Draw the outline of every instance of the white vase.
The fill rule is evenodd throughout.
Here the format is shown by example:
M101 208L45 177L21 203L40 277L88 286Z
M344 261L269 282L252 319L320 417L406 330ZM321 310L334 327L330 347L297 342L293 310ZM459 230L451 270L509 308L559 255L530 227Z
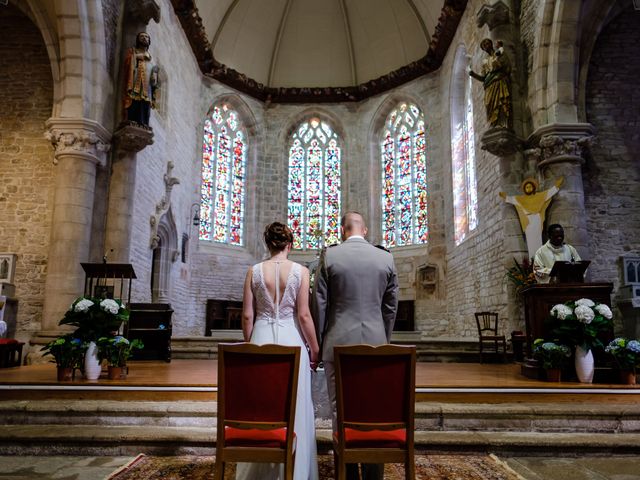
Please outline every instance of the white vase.
M577 377L581 383L592 383L594 374L594 362L593 355L591 350L585 350L581 347L577 345L575 352L575 366Z
M85 354L84 365L84 375L86 379L91 380L95 380L99 378L101 371L101 367L100 363L98 359L98 350L97 346L94 342L90 342Z

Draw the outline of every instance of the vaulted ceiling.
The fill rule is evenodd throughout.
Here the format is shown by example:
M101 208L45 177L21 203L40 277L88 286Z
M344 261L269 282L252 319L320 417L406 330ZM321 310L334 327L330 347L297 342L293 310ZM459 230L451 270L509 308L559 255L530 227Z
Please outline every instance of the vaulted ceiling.
M175 0L171 0L175 11L187 35L203 73L266 101L355 101L393 87L438 68L449 46L468 0Z

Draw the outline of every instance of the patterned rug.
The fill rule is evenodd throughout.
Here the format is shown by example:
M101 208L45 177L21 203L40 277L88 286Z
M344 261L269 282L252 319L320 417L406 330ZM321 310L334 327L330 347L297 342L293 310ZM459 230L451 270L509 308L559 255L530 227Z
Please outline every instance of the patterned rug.
M494 455L415 455L416 479L433 480L524 480ZM148 456L141 454L128 464L112 473L106 480L210 480L214 480L215 456L182 456L166 457ZM321 455L319 459L320 480L334 479L333 456ZM404 480L404 466L401 464L385 464L384 480ZM235 465L227 465L225 479L234 479Z

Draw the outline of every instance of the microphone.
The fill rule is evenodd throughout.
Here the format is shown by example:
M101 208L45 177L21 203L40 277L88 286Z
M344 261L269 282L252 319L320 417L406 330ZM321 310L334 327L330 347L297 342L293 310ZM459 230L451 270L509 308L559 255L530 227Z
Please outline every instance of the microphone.
M102 261L105 265L107 262L107 257L109 252L113 252L115 250L111 249L108 249L110 250L106 251L102 259Z

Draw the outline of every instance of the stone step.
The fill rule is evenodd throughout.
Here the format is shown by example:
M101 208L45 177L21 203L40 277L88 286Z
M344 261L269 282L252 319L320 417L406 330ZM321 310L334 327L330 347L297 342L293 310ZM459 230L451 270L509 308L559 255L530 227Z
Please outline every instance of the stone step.
M189 454L210 455L215 453L216 432L214 427L108 426L15 425L0 426L0 455L133 455L137 453L173 455ZM525 452L531 455L550 451L581 454L590 453L640 453L640 434L630 433L492 432L488 431L466 432L417 431L415 435L416 451L453 451L507 453ZM319 453L327 453L331 448L331 435L328 429L317 430L318 449Z
M533 432L640 433L640 404L538 403L503 403L499 404L418 402L415 408L415 427L418 432L457 431ZM181 401L177 402L68 400L31 401L0 401L0 425L25 426L50 425L68 426L151 427L196 427L201 428L216 427L217 403L213 401ZM317 429L329 428L330 423L328 419L316 418Z

